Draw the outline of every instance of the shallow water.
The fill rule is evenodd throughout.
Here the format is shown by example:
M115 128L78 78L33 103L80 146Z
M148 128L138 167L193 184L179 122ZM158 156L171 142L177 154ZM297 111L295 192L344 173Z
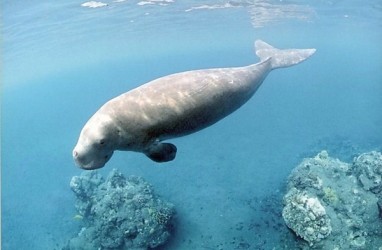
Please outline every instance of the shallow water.
M228 3L220 1L154 2L144 5L138 1L105 2L107 6L96 8L81 7L82 2L73 0L59 3L44 1L30 1L26 2L2 1L2 104L1 136L2 198L2 249L59 249L80 230L80 222L75 219L74 197L69 187L71 177L82 172L74 164L71 153L82 127L89 117L107 100L134 87L161 76L181 71L204 68L241 66L257 62L253 47L253 40L261 39L279 48L317 48L316 55L300 65L273 71L252 99L235 113L213 126L195 134L172 140L179 150L175 161L158 166L141 154L129 152L117 152L101 172L105 174L115 167L125 174L143 176L163 198L175 204L177 212L177 223L174 235L165 249L262 249L283 248L280 227L284 227L278 215L286 178L303 157L312 156L326 148L330 155L348 161L356 154L370 150L382 150L382 51L382 7L379 1L318 1L314 5L307 1L232 1Z

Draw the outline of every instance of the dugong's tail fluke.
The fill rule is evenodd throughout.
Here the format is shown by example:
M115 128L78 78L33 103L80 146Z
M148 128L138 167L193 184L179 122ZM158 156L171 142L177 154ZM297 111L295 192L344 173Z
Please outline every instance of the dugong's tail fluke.
M287 49L283 50L275 48L261 40L256 40L255 43L256 55L260 57L261 61L264 61L271 57L271 63L272 69L283 67L288 67L299 63L305 60L315 53L316 49Z

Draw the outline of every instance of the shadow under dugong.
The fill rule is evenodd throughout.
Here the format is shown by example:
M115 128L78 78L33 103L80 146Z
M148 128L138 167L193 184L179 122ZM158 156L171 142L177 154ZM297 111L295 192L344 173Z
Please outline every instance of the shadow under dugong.
M82 129L76 146L73 151L74 160L82 169L95 169L103 167L110 158L115 150L142 152L155 162L166 162L175 159L177 149L175 145L161 142L164 140L190 134L212 125L236 110L249 100L260 86L265 78L271 70L282 67L288 67L302 62L314 53L316 49L293 49L279 50L260 40L255 41L256 54L261 58L259 63L243 67L207 69L190 71L169 75L156 79L112 99L103 105L89 120Z

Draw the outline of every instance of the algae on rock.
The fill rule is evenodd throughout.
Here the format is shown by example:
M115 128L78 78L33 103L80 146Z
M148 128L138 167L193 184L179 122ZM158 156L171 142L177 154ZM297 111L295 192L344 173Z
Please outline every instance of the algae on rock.
M287 226L303 239L300 243L302 249L371 249L375 246L382 246L382 222L377 204L381 204L382 188L381 178L382 170L382 153L374 152L363 154L355 158L352 164L345 163L330 157L326 151L322 151L316 157L304 159L292 172L288 179L287 193L284 197L283 217Z
M173 205L160 199L154 192L153 188L143 178L132 176L127 178L121 173L114 169L110 173L105 181L97 171L85 171L79 176L74 176L70 182L70 186L77 198L76 203L76 208L79 214L82 218L83 227L76 237L70 240L66 248L71 250L90 249L112 249L116 250L135 249L144 249L153 248L163 244L169 239L175 212Z

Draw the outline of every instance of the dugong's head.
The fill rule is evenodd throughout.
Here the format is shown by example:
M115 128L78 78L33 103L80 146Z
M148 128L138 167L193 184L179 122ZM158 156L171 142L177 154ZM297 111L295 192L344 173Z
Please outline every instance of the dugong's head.
M111 157L113 153L116 148L118 141L118 130L115 126L112 120L109 116L96 113L85 125L81 132L77 143L73 151L73 157L77 165L82 168L88 170L102 168Z

